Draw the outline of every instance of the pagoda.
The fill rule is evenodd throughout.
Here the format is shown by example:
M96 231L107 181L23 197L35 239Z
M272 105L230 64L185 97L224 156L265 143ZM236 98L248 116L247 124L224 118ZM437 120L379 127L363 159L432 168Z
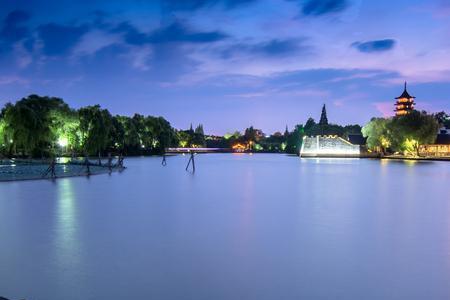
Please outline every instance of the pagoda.
M410 95L407 91L407 83L405 82L404 90L402 94L400 96L395 98L397 100L395 104L395 115L398 116L406 115L407 114L414 110L414 106L415 104L414 100L416 97Z

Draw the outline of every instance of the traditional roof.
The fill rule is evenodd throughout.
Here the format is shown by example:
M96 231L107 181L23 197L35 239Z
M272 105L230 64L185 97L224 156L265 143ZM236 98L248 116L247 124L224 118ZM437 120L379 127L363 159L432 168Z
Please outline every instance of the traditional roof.
M404 90L402 94L398 97L394 98L396 99L400 99L404 98L411 99L417 98L415 97L410 95L407 91L407 83L405 82Z

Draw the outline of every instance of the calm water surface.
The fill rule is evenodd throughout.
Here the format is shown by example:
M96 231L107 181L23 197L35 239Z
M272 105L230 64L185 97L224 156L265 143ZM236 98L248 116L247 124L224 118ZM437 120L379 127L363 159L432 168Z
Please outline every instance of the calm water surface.
M89 178L68 178L55 181L39 181L0 183L0 295L13 299L42 300L161 299L226 300L303 299L450 299L450 162L405 162L347 159L302 159L288 156L263 154L255 155L212 154L196 156L197 173L193 174L184 171L188 156L168 157L168 166L162 167L160 158L131 158L126 161L128 169L120 174L93 176Z

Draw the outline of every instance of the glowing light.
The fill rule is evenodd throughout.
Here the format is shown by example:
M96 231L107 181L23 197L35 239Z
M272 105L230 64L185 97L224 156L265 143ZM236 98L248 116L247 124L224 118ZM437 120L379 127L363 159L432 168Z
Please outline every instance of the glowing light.
M354 145L347 141L339 137L332 136L326 137L317 136L315 137L307 137L302 144L302 147L300 153L300 157L335 156L354 156L358 157L360 154L360 148L358 145Z
M380 141L382 145L384 148L388 148L389 147L391 143L390 142L386 137L382 136L380 139Z
M233 144L232 149L237 152L241 152L245 151L246 147L247 148L244 144L238 143L234 145Z
M258 151L264 150L263 149L263 148L260 144L256 144L255 142L254 147L254 149Z
M417 140L407 138L404 142L403 144L404 150L404 154L411 154L415 155L416 153L416 149L420 148L419 147L419 144Z
M66 147L68 144L68 138L66 137L60 137L57 142L60 147Z

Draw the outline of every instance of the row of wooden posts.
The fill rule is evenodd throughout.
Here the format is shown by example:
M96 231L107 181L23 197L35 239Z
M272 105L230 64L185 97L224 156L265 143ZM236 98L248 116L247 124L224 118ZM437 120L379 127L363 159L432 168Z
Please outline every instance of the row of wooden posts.
M186 166L185 170L188 171L189 171L189 168L191 164L192 166L192 173L195 173L195 161L194 157L195 153L194 152L190 152L190 157ZM162 162L163 167L164 166L168 165L167 164L166 158L166 154L164 152Z
M119 155L118 160L116 165L114 166L112 162L114 160L113 159L110 153L108 156L108 162L106 166L109 170L110 174L111 173L114 167L123 168L124 168L124 157L121 155ZM56 178L56 164L57 166L56 158L53 158L50 163L48 168L46 170L42 175L43 178L50 176L52 179ZM92 174L90 168L91 165L95 165L97 164L92 164L86 156L82 165L86 167L86 176L90 176ZM100 161L99 159L98 166L102 166Z
M48 168L46 170L42 175L43 178L50 176L52 178L56 178L56 164L57 166L56 158L53 158L50 163ZM192 173L195 173L195 152L190 152L190 156L187 164L185 170L189 172L189 167L191 166ZM86 174L87 176L91 175L90 165L94 165L89 162L88 157L86 157L83 164L86 168ZM112 160L112 156L108 154L108 160L107 167L111 173L113 168ZM117 167L123 168L123 162L124 158L121 154L118 159ZM166 155L164 152L162 161L162 165L165 166L167 165ZM101 166L101 162L99 160L99 166Z

